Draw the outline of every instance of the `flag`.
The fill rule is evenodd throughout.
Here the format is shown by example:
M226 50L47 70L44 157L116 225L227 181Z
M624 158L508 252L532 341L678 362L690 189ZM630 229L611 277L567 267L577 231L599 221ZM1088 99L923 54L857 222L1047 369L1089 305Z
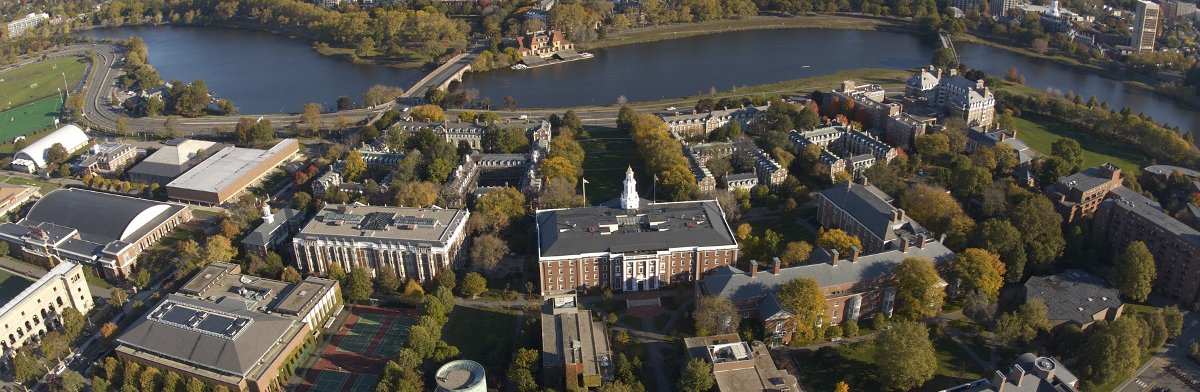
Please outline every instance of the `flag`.
M587 178L583 178L582 181L583 184L588 184L589 182L589 181L585 179Z
M660 179L656 176L658 175L657 174L653 175L653 179L655 183L656 182Z

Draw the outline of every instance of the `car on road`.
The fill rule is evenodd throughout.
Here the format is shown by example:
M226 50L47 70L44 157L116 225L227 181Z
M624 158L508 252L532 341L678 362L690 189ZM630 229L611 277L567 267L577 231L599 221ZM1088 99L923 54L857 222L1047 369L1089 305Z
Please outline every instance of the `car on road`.
M673 111L677 110L677 108L673 106L669 107L668 106L665 110L669 111Z

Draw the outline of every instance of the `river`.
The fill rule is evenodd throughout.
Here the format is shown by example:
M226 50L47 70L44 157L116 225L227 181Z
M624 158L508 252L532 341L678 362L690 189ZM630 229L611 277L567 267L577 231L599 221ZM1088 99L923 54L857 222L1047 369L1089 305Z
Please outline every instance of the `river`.
M494 106L510 95L523 107L557 107L615 103L621 95L631 102L684 96L698 93L823 75L860 68L913 68L927 64L936 45L906 33L850 30L788 29L733 32L593 50L593 59L524 70L502 70L466 75L463 86L490 98ZM408 87L422 76L421 71L355 64L317 54L304 42L261 31L175 26L93 29L82 34L100 38L122 38L138 34L148 44L150 61L166 80L204 79L217 96L234 100L242 113L295 112L306 102L319 102L330 108L341 94L360 102L362 94L372 83ZM1094 95L1116 109L1125 106L1186 130L1200 128L1200 114L1166 98L1094 74L988 46L963 44L957 49L963 63L1001 77L1015 65L1033 88L1076 92L1086 97Z

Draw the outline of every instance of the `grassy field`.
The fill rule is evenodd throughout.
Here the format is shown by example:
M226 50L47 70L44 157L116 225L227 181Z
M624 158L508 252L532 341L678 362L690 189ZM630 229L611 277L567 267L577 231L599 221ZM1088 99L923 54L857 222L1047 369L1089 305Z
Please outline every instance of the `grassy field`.
M626 169L631 165L640 165L640 162L633 162L636 155L636 146L628 136L615 129L588 129L588 138L579 140L586 153L583 165L584 177L588 178L588 198L590 203L595 204L610 200L619 196ZM639 166L634 172L642 172Z
M829 15L814 16L783 17L771 16L758 16L739 19L720 20L698 23L683 23L643 28L629 29L608 34L605 38L588 44L588 48L608 47L673 39L732 31L770 29L799 28L849 29L862 30L873 30L880 26L898 26L895 22L886 20Z
M854 391L881 390L875 369L879 366L874 363L875 345L873 340L866 341L813 351L801 351L795 354L796 363L805 364L804 369L798 376L806 390L833 390L836 383L840 381L846 381ZM942 336L936 336L933 343L937 352L938 366L934 378L915 390L920 391L936 391L982 378L983 370L959 347L949 338Z
M1147 160L1129 148L1113 141L1096 137L1072 128L1053 119L1045 117L1029 115L1024 118L1016 118L1014 124L1018 131L1018 137L1033 149L1048 155L1051 151L1051 144L1062 137L1072 138L1078 141L1084 149L1084 167L1093 167L1106 162L1114 163L1128 173L1137 173L1141 166L1138 162L1146 162Z
M6 109L23 105L55 94L64 87L63 73L66 73L66 83L73 84L80 80L87 64L81 59L77 58L61 58L33 63L13 70L0 73L0 109Z
M17 295L26 288L30 286L32 282L26 278L22 276L14 274L6 270L0 269L0 302L6 303Z
M469 358L477 361L489 367L500 366L499 371L503 370L503 364L510 359L513 348L513 341L520 318L515 315L494 311L460 306L456 306L450 314L449 319L443 330L443 339L448 343L460 349L463 358Z
M32 103L11 109L0 113L0 141L9 141L19 136L27 135L36 131L53 127L55 119L60 117L63 106L61 96L53 95Z

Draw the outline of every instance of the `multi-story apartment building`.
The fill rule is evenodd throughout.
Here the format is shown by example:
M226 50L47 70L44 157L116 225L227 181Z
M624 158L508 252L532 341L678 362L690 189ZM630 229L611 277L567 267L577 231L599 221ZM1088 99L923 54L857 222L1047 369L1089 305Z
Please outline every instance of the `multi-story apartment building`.
M284 391L289 380L307 357L319 344L323 324L341 308L341 293L338 281L311 277L295 284L241 274L239 265L225 263L213 263L198 272L176 294L168 294L145 315L136 319L115 342L117 357L162 370L196 378L213 385L221 385L233 391L268 392Z
M990 12L991 16L998 17L1002 17L1007 15L1009 10L1015 9L1027 2L1023 0L989 0Z
M684 138L706 136L715 130L735 121L744 127L753 123L756 118L768 109L769 105L762 106L748 106L702 112L660 114L661 119L668 125L669 132Z
M891 197L873 185L867 184L857 184L851 180L824 190L817 192L818 220L823 227L840 229L860 239L864 253L876 253L886 250L888 246L894 245L897 238L930 235L918 224L908 217L902 209L893 206Z
M542 58L549 58L562 51L570 50L574 50L574 44L568 40L560 30L552 29L545 31L538 31L525 34L518 38L518 43L517 52L520 57L534 56Z
M1043 193L1055 203L1055 207L1064 217L1065 221L1069 223L1080 217L1095 212L1104 197L1111 191L1122 186L1121 169L1110 163L1105 163L1100 166L1087 169L1081 172L1059 178L1054 184L1048 185L1043 189Z
M446 268L460 266L465 254L459 251L466 236L465 227L469 212L461 209L450 209L347 205L326 205L292 238L292 247L297 266L304 272L315 274L326 274L330 264L337 263L346 271L359 268L366 269L373 275L389 270L404 279L414 279L421 282L429 281Z
M1158 22L1160 17L1160 8L1158 4L1150 1L1142 0L1138 0L1137 5L1136 16L1132 28L1132 37L1130 46L1134 52L1153 52L1155 49L1155 42L1157 35Z
M713 269L734 264L738 254L737 242L720 206L715 200L655 203L639 198L632 170L627 170L622 196L606 205L563 209L540 210L536 212L538 239L538 265L542 295L549 295L596 288L609 288L622 291L654 290L669 284L695 281Z
M834 178L837 174L845 172L855 174L872 166L877 162L889 162L899 156L898 150L869 133L857 131L851 126L834 125L802 132L793 130L788 136L795 149L802 150L811 145L816 145L822 149L819 159L830 168L830 178Z
M752 149L742 149L740 154L736 155L737 158L743 160L754 167L754 172L759 180L759 184L764 184L774 189L779 185L787 178L788 174L787 168L782 167L782 165L773 159L768 153L761 149L754 148Z
M24 17L8 22L7 26L8 32L8 37L12 38L20 36L44 22L49 21L49 15L46 13L30 13Z
M85 315L95 305L84 276L83 266L76 263L67 261L57 265L33 283L18 278L6 280L6 285L24 283L28 284L15 296L3 303L0 309L0 351L0 363L9 364L17 349L38 339L61 325L63 312L70 307Z
M941 69L930 67L920 70L907 80L905 90L905 94L910 97L923 98L928 106L942 111L949 116L961 118L967 122L968 126L977 126L985 129L990 128L993 122L994 115L995 97L982 79L975 81L958 75L954 68L944 75Z
M957 256L939 241L920 235L914 238L897 238L883 252L865 255L858 254L840 255L834 250L815 249L805 265L780 269L778 258L774 259L772 272L758 271L758 263L753 261L749 272L732 267L722 268L702 278L697 287L698 295L717 296L731 300L744 318L755 318L762 322L770 341L776 344L787 344L795 330L793 315L783 308L774 295L781 285L796 278L805 277L816 280L825 299L825 309L817 325L836 325L848 320L856 320L880 314L890 317L894 308L896 296L893 269L908 257L926 259L942 267Z
M916 137L925 135L927 128L930 124L931 120L922 119L907 113L902 113L898 115L889 117L884 135L887 142L901 149L908 149L912 144Z
M1160 4L1161 8L1161 16L1165 19L1188 18L1194 17L1197 10L1197 7L1195 3L1177 0L1168 0Z
M1112 189L1110 198L1101 201L1093 219L1092 228L1098 238L1103 238L1109 245L1108 249L1115 253L1123 250L1131 241L1143 241L1154 257L1157 268L1157 276L1154 286L1155 291L1175 300L1182 306L1200 310L1200 239L1200 232L1168 215L1152 200L1128 188L1117 187Z

